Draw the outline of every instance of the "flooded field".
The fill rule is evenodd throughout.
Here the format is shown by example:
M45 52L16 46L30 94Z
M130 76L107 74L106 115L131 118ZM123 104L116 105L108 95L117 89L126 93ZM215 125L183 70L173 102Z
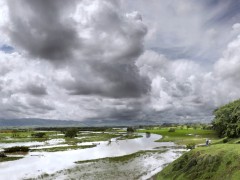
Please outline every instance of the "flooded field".
M112 133L92 132L85 132L80 134L72 140L75 144L69 144L69 139L64 138L60 134L58 139L54 136L48 136L53 138L40 142L36 141L30 142L0 143L0 149L15 146L27 146L30 148L30 152L21 159L13 161L3 162L0 163L0 176L2 180L7 179L11 179L12 180L32 178L51 179L96 179L96 177L103 179L126 179L127 176L130 179L148 179L163 168L167 164L171 162L180 156L184 150L178 148L173 142L154 142L162 137L154 134L149 135L143 134L135 134L134 139L122 138L127 135L123 133L113 133L108 140L96 141L98 139L102 139L99 137ZM47 152L54 147L57 152ZM94 141L87 141L86 137L90 140Z

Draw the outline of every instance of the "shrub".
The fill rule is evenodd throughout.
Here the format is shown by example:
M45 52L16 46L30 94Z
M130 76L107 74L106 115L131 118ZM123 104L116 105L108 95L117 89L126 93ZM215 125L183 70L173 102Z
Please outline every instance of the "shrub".
M79 129L73 128L69 129L65 132L65 137L73 138L77 136L78 130Z
M175 132L175 128L170 128L168 132Z
M133 133L134 131L135 130L131 127L128 127L127 130L128 133Z
M227 143L229 141L226 137L224 140L223 138L223 143Z
M47 134L43 132L40 132L38 133L31 134L32 137L38 138L42 138Z
M25 146L14 146L16 147L5 148L4 151L6 153L23 152L29 152L29 148Z
M0 152L0 158L8 157L3 153L3 152Z
M186 149L195 149L196 144L194 143L190 143L186 145Z

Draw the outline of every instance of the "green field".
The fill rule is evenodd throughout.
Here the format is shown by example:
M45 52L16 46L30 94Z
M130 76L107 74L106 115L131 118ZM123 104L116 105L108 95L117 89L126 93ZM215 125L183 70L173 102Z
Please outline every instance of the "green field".
M163 128L147 130L140 130L137 132L148 132L162 135L163 137L159 140L156 142L173 142L180 145L186 145L190 143L200 144L204 144L206 140L206 138L208 138L212 140L212 143L214 143L218 140L219 140L215 131L213 130L204 130L200 128L195 129L193 128L185 128L181 129L180 127L174 127L175 131L176 132L169 132L170 127L165 127Z

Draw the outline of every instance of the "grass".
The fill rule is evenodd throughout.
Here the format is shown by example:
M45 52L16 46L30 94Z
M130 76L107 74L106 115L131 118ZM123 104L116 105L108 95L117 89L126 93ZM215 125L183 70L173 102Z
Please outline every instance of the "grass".
M2 157L4 158L0 158L0 164L2 162L11 161L18 160L24 157Z
M36 131L30 130L32 131L26 131L8 130L1 130L0 133L0 143L8 143L25 142L29 142L36 141L41 142L53 139L62 138L64 138L64 135L56 135L61 132L53 131L46 131L46 136L42 138L37 138L30 136L40 131ZM72 145L76 145L77 143L84 142L104 141L111 140L109 139L121 136L118 134L100 133L98 134L94 133L91 133L87 134L78 134L78 137L86 137L82 139L72 138L65 138L67 144Z
M157 140L157 142L173 142L180 145L186 145L190 143L200 144L204 144L206 139L207 138L211 139L213 143L218 140L219 140L215 131L213 130L205 130L198 128L200 129L192 129L194 128L185 129L175 128L175 132L169 132L169 129L171 128L160 128L162 129L144 130L140 130L137 132L148 132L156 134L159 134L163 136L161 139Z
M29 150L29 148L24 146L13 146L15 147L5 148L4 149L4 153L18 153L16 152L27 153Z
M56 135L58 132L56 131L46 131L46 136L42 138L37 138L30 136L33 134L38 132L40 131L26 130L23 131L19 130L0 130L0 143L11 143L20 142L24 142L41 141L39 142L45 141L49 139L57 138L56 137L58 136ZM55 135L55 137L53 136Z
M130 154L122 156L112 157L102 158L94 160L78 161L74 163L80 164L90 162L102 161L105 160L103 161L114 162L124 162L129 161L133 159L141 156L147 153L162 153L166 151L167 150L149 150L145 151L139 151L135 153Z
M72 150L83 149L95 147L97 145L90 145L78 146L74 145L76 146L61 146L49 148L36 149L32 149L31 152L54 152L63 151Z
M111 139L111 138L115 138L120 136L115 134L101 133L97 134L93 133L88 133L90 134L86 134L82 135L82 137L85 137L81 139L73 138L65 138L66 143L70 145L76 145L77 143L86 142L90 142L103 141L107 141ZM81 137L81 136L77 136L80 137Z
M156 179L161 180L168 180L172 179L179 180L187 180L194 179L198 180L207 179L220 180L224 179L233 180L238 180L240 176L240 166L239 162L240 158L240 149L238 144L215 144L217 145L212 145L208 147L200 147L189 152L185 154L176 160L164 169L160 173L156 175Z
M128 135L124 135L118 138L117 139L117 140L121 140L132 139L143 137L142 135L134 134L126 134Z

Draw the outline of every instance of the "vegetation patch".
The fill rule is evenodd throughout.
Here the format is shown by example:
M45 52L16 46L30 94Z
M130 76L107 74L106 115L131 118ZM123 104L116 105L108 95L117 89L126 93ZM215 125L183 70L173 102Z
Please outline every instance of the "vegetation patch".
M0 156L0 164L1 162L12 161L18 160L22 158L24 157L3 157L1 158Z
M135 153L122 156L112 157L103 158L94 160L78 161L74 163L80 164L88 162L106 161L111 162L125 162L130 161L130 160L141 156L146 154L147 153L163 153L167 151L168 150L149 150L145 151L139 151Z
M117 140L121 140L132 139L143 137L142 135L134 134L129 134L122 136L118 138L117 139Z
M29 147L23 146L17 146L13 147L7 148L4 149L4 153L12 153L21 152L25 153L29 152Z
M72 150L83 149L95 147L97 145L85 145L83 146L61 146L49 148L36 149L32 149L31 152L40 152L38 151L43 152L54 152L63 151Z
M120 136L117 134L99 133L101 134L95 134L91 136L87 136L81 139L74 139L73 141L80 143L81 142L90 142L103 141L107 141L111 139L111 138L115 138ZM67 139L67 141L71 141L71 139Z
M47 133L42 132L37 132L39 133L34 133L30 135L33 137L38 138L42 138L47 135L45 134Z
M54 138L53 134L54 135L57 136L55 135L59 132L55 131L49 131L43 132L39 131L35 131L31 129L15 129L11 130L0 130L0 143L7 143L24 142L29 142L36 141L40 142L45 141L49 139Z

